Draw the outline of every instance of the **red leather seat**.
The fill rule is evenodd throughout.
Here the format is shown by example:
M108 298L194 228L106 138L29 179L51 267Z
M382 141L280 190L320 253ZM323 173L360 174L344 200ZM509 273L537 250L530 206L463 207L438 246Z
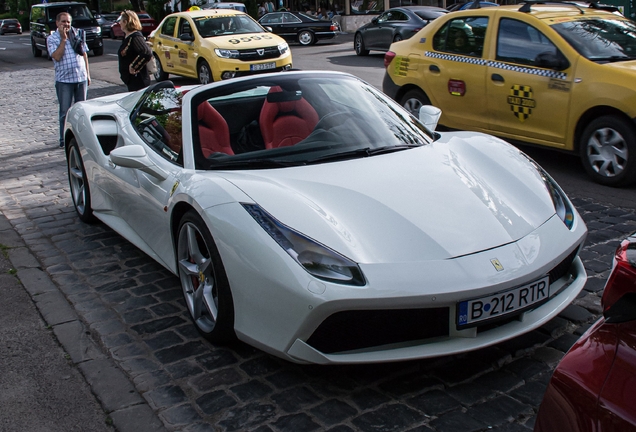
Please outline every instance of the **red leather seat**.
M235 155L230 144L230 137L228 125L224 118L206 101L200 104L198 108L198 117L199 139L203 154L206 158L216 152L221 152L230 155Z
M265 101L260 114L259 122L266 149L276 148L284 146L291 146L303 140L311 133L318 122L319 117L315 110L303 97L297 100L278 102L273 102ZM270 88L269 93L283 92L280 86Z

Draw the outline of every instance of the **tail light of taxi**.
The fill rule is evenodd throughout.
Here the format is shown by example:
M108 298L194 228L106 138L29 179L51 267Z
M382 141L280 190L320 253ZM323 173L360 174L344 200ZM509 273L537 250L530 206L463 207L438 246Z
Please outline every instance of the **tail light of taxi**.
M606 284L602 298L603 313L607 322L616 323L636 320L636 235L633 235L622 242L615 253L613 267L612 271Z
M397 54L391 51L389 51L385 54L384 59L384 67L387 69L391 62L395 57L396 55Z

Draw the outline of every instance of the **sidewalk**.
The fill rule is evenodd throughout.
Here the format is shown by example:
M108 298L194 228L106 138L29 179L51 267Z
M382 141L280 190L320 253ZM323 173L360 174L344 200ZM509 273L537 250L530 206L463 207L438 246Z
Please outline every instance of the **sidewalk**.
M7 194L5 190L28 190L36 175L45 179L39 199L45 205L59 200L68 193L48 179L45 161L64 163L63 151L56 146L57 122L50 119L57 114L52 71L42 69L32 74L0 72L0 81L24 92L39 95L38 107L22 102L20 96L11 101L0 101L0 110L11 115L17 121L3 121L4 134L0 138L0 149L20 149L20 157L2 157L4 163L0 173L2 188L0 195L0 301L0 432L42 431L117 431L124 432L165 431L161 422L124 373L91 337L91 333L37 259L30 248L36 247L41 254L49 241L29 228L28 218L23 209ZM89 92L89 98L114 93L113 84L95 81ZM44 90L38 83L48 78L51 85ZM41 142L49 144L44 154L41 149ZM68 216L75 217L70 207Z

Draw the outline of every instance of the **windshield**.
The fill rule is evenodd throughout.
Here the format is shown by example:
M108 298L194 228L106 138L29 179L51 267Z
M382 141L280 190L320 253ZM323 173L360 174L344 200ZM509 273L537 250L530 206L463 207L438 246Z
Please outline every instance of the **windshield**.
M205 38L223 35L241 34L250 33L260 33L264 32L262 27L247 15L239 15L213 16L194 18L195 25L200 35Z
M70 14L72 19L72 24L79 22L83 22L92 21L93 17L86 5L82 4L78 4L74 5L58 6L53 6L49 8L49 20L55 23L58 13L66 12Z
M632 21L621 19L617 17L617 19L597 18L581 20L573 20L553 25L552 28L556 31L578 52L587 59L600 62L628 60L636 58L636 24Z
M194 98L193 113L194 154L197 167L205 169L253 169L305 165L368 157L422 146L433 141L433 134L399 105L374 88L353 77L330 74L276 74L276 75L212 89ZM224 123L230 131L226 136Z

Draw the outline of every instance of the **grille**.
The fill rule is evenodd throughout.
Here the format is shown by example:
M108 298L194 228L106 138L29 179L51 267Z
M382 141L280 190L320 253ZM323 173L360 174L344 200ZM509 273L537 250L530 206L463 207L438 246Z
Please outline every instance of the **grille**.
M239 60L244 61L250 61L270 59L276 58L280 57L280 53L278 47L274 46L275 47L268 47L264 48L264 52L262 56L258 54L257 49L249 49L239 50Z
M549 283L551 284L561 278L567 273L579 251L579 247L577 247L560 263L549 272Z
M336 313L328 317L318 328L307 341L308 345L323 353L333 353L403 342L416 341L432 338L448 336L449 308L432 308L430 309L370 310L344 311Z

